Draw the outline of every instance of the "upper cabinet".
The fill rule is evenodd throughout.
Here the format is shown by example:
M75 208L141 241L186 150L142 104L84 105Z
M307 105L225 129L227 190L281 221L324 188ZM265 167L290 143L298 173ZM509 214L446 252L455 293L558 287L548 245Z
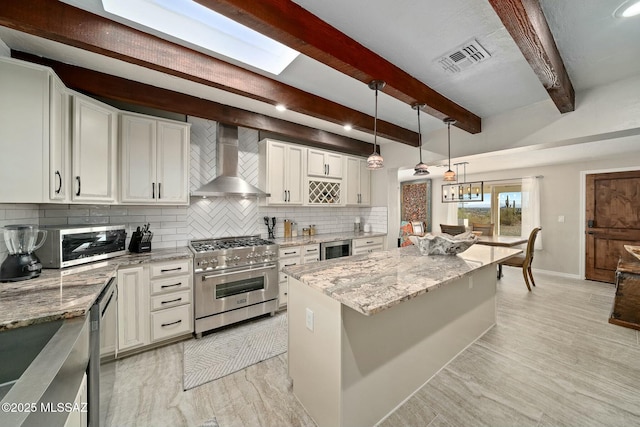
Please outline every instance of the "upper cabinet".
M365 159L354 157L346 157L346 167L347 171L346 176L346 205L359 205L370 206L370 171L367 167L367 164Z
M8 58L0 58L0 203L40 203L48 200L49 182L48 178L49 164L49 100L50 70L44 67Z
M70 98L67 89L61 81L54 75L52 74L50 88L50 106L49 173L48 181L49 187L49 198L51 202L70 202L71 181L71 157L70 134Z
M260 158L259 176L261 188L272 196L267 197L265 203L271 205L303 205L303 164L305 148L299 146L266 139L259 142Z
M308 148L307 153L307 175L312 176L341 179L343 177L342 170L343 156L339 154L322 150Z
M190 124L136 114L123 113L120 120L121 160L121 201L124 203L177 205L189 203L189 147Z
M72 130L72 170L73 182L71 198L75 202L112 203L116 202L117 146L117 124L118 110L105 104L80 94L73 93Z

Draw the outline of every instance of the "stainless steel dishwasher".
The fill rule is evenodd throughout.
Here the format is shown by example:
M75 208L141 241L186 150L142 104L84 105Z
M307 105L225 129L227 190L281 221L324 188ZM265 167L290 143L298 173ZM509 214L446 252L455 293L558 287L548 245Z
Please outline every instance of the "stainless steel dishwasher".
M107 325L103 323L108 319L115 319L115 316L108 316L109 312L116 307L117 299L117 283L116 278L111 278L90 310L90 317L91 327L89 345L90 343L90 355L88 373L89 427L105 426L108 407L110 402L114 383L115 365L112 361L106 365L101 364L101 329L106 328L115 328L115 325Z

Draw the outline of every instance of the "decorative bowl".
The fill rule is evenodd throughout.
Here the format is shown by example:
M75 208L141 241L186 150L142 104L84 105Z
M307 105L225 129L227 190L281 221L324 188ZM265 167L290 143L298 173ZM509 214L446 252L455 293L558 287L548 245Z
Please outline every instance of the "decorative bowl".
M624 248L635 257L640 260L640 246L626 245L624 245Z
M448 234L427 234L423 237L413 236L409 236L409 238L419 249L422 255L454 255L463 252L478 241L478 237L469 231L455 236L452 236Z

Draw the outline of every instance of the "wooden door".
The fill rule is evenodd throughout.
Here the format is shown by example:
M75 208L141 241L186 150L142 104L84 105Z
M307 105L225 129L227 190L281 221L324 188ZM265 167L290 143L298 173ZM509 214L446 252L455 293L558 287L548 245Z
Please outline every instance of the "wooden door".
M640 245L640 171L608 173L586 175L586 279L614 283L616 266L620 256L626 253L624 245Z

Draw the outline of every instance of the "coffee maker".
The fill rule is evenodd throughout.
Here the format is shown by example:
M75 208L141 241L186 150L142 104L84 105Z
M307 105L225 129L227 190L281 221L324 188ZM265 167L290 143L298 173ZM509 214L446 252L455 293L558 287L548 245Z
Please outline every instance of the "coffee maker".
M9 225L2 228L4 239L9 254L0 267L0 282L11 282L25 280L39 276L41 272L42 266L34 251L42 246L46 238L47 230L40 230L36 225ZM41 239L38 244L37 240L39 233L42 233Z

